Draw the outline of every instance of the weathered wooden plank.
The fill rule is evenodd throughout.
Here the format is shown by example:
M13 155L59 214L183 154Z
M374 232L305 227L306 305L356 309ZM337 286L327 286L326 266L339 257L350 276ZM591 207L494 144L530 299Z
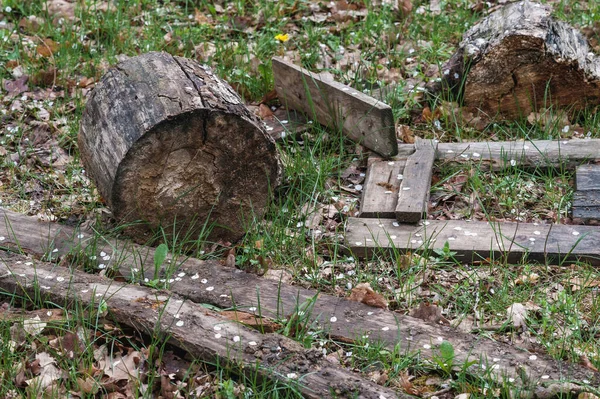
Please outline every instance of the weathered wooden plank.
M576 190L581 191L600 190L600 165L596 164L585 164L577 167L576 172Z
M363 188L363 195L361 200L360 213L360 217L377 217L386 218L395 217L395 212L398 199L398 194L406 163L406 159L399 159L394 161L378 161L370 162L367 171Z
M401 183L398 194L398 200L395 211L395 217L400 222L416 223L426 215L430 188L437 143L432 141L417 139L415 146L416 151L407 159Z
M583 190L581 191L576 191L573 196L573 207L595 207L600 206L600 190Z
M304 349L299 343L278 334L264 334L243 325L224 318L200 305L169 292L116 282L112 280L40 261L32 262L24 256L11 256L0 259L0 290L9 295L26 295L30 297L42 298L54 304L68 308L75 306L92 306L102 300L107 304L109 316L117 322L143 332L150 336L158 334L169 337L169 342L200 360L213 364L232 365L237 370L256 370L263 377L292 384L306 397L316 399L337 397L341 393L368 398L395 397L412 398L406 395L378 385L358 375L331 363L323 357L322 352ZM275 347L277 352L272 356L263 355L272 352Z
M595 220L600 220L600 206L594 206L590 207L586 206L574 206L572 209L572 217L575 219L581 219L581 222L588 223Z
M570 140L545 140L494 142L439 143L437 144L436 159L463 162L469 160L479 161L493 169L501 169L513 166L540 167L547 166L564 166L573 168L585 162L600 160L600 139L574 139ZM414 144L400 144L397 157L406 157L415 152Z
M356 256L365 257L382 250L413 251L442 249L447 241L451 251L456 252L458 258L467 262L480 259L506 257L509 262L517 262L525 256L532 260L546 261L583 260L600 266L600 227L573 225L543 225L505 222L501 223L468 221L426 221L420 226L401 224L392 219L349 218L347 224L346 241L349 248Z
M322 78L319 74L312 73L302 68L278 58L272 58L273 70L276 90L282 103L288 108L295 109L305 113L322 124L340 128L349 138L386 157L396 155L398 147L395 132L394 121L391 108L386 104L367 95L340 83Z
M459 332L449 327L430 324L418 319L310 290L260 278L237 269L226 267L215 261L204 261L191 258L172 261L177 270L170 274L173 278L171 290L195 302L209 304L222 308L234 307L268 317L279 318L295 313L301 307L313 302L310 318L328 331L333 339L348 341L367 335L369 340L383 345L390 350L396 349L408 354L419 353L422 358L433 359L441 339L451 343L455 349L455 362L458 368L470 360L477 363L468 370L472 375L484 375L506 385L508 378L515 378L514 384L524 389L519 370L519 364L532 381L541 383L538 388L564 380L582 381L587 380L596 385L600 383L600 375L578 365L556 361L540 353L535 361L529 359L530 353L506 344ZM106 263L117 268L122 275L131 277L143 284L143 277L152 278L154 249L124 242L116 239L96 240L89 234L70 227L38 221L33 218L0 209L0 234L4 239L0 244L4 247L15 247L14 243L34 254L67 254L71 248L82 250L86 247L95 249L90 255L104 253L112 258ZM550 377L541 380L542 374ZM490 361L494 358L500 359L494 363ZM68 238L76 241L75 246Z

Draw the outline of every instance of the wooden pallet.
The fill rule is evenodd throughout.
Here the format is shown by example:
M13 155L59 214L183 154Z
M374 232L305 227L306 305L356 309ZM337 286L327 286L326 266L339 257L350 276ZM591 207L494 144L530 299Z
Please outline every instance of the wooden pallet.
M433 158L448 161L463 162L469 160L477 161L496 169L508 167L537 167L552 166L575 167L582 163L600 159L600 139L579 140L463 143L433 143L426 147L424 140L413 144L400 145L398 156L388 160L376 158L370 160L363 192L360 217L348 219L345 243L352 253L361 257L367 257L377 253L440 250L447 244L460 260L469 261L505 257L513 263L525 257L532 260L557 262L584 260L593 264L600 264L600 228L591 226L569 225L543 225L505 222L499 223L472 221L426 221L426 206L430 188ZM577 193L574 200L573 217L600 218L600 165L584 165L577 169ZM422 161L424 148L434 153L426 162L414 163L417 159ZM419 185L420 189L412 191L402 189Z

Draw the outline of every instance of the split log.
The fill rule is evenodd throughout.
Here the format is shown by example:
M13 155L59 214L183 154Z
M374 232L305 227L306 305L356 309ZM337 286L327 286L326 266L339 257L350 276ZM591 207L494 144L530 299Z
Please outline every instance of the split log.
M168 337L168 342L202 361L230 366L235 370L252 373L256 371L263 378L282 381L300 391L304 397L317 399L338 397L385 398L395 397L409 399L413 397L378 385L325 359L322 352L317 349L308 350L292 339L276 334L264 334L238 323L226 319L198 304L184 300L176 294L117 282L101 277L43 262L32 262L26 257L15 255L0 259L0 289L9 295L41 298L49 303L70 308L75 306L92 307L101 300L105 301L110 318L118 323L133 328L150 336L160 335Z
M159 226L167 227L165 231L172 231L173 224L180 235L197 236L206 224L215 223L211 238L236 241L244 234L244 224L254 217L261 217L273 189L280 183L281 167L275 144L231 87L212 73L209 68L184 58L153 52L126 60L108 71L90 95L82 117L79 135L79 147L83 165L116 218L123 222L144 222L130 227L129 232L139 242Z
M505 118L526 117L531 113L555 106L571 111L578 111L589 105L597 105L600 101L600 60L592 52L584 36L568 24L551 18L551 7L526 0L508 5L490 15L466 32L457 51L443 69L446 82L457 94L462 92L465 105L479 110L492 117L498 114Z
M279 318L292 315L303 305L314 302L309 318L327 330L332 338L344 342L352 342L366 333L370 342L380 344L391 351L402 351L408 354L417 354L426 359L433 359L439 355L437 346L443 341L449 341L455 349L455 361L457 369L470 362L476 363L467 370L470 374L492 379L502 385L508 384L507 379L512 378L514 385L524 390L531 388L519 376L524 373L533 384L540 383L536 389L549 389L568 381L589 381L592 386L600 385L600 374L577 364L558 361L538 352L536 360L532 360L529 353L512 345L459 332L449 327L427 323L419 319L295 286L290 286L277 281L264 279L237 269L223 266L218 261L205 261L189 258L182 261L173 259L170 265L176 265L171 290L197 303L209 304L225 309L234 308L266 317ZM94 251L86 254L100 256L102 251L111 258L107 263L122 275L144 284L144 277L152 279L154 271L154 248L136 245L122 240L101 238L95 239L94 235L71 227L37 221L33 218L0 209L0 235L5 238L0 246L18 248L39 256L59 256L89 248ZM160 275L165 277L164 268ZM489 365L490 359L496 361Z

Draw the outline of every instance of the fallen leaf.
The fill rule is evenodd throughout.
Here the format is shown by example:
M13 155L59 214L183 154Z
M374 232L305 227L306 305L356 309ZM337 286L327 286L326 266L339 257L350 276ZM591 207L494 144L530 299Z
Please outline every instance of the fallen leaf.
M593 365L587 356L588 355L582 354L581 353L580 359L580 363L585 367L596 372L600 371L598 369L598 368Z
M261 119L265 120L269 120L273 119L274 114L268 105L260 103L258 110L258 115Z
M442 314L442 308L434 304L422 302L419 307L410 311L410 316L424 320L431 323L449 325L450 323Z
M30 76L24 75L14 80L9 80L7 79L3 80L3 88L7 91L10 96L16 96L20 94L29 90L27 82Z
M405 143L414 144L415 140L415 136L413 132L409 126L401 124L396 125L396 137Z
M526 320L528 312L526 308L523 304L519 303L514 303L506 309L507 315L513 326L517 328L526 328Z
M37 54L43 57L49 58L53 56L58 50L60 48L60 44L49 38L45 38L42 43L37 46L36 50Z
M40 315L36 315L35 317L23 321L23 327L25 331L29 334L33 336L40 334L45 327L46 327L47 323L43 322L39 316Z
M281 327L281 325L263 317L261 317L253 313L248 313L240 311L222 311L218 313L227 319L235 321L265 333L272 333L278 331Z
M386 309L388 308L388 303L385 299L381 294L375 292L371 287L369 283L361 283L352 289L350 296L348 298L349 300L363 303L369 306Z
M286 283L286 284L291 282L293 280L293 276L288 272L284 270L280 269L268 269L263 276L264 278L277 281L278 282Z

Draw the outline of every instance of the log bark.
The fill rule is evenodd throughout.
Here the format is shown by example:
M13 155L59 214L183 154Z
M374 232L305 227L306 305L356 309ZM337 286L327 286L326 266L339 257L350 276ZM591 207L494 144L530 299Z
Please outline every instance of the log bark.
M103 300L107 304L109 318L123 325L134 328L150 336L162 335L168 337L168 342L202 361L231 366L235 370L252 373L256 371L263 378L282 381L296 388L304 397L317 399L338 397L393 398L410 399L414 397L378 385L325 359L322 352L317 349L305 349L298 343L289 338L276 334L262 334L246 326L224 318L200 305L172 293L116 282L102 277L60 267L44 262L33 262L22 255L3 256L0 262L0 289L5 293L39 298L50 303L69 308L76 306L91 307Z
M594 55L582 34L566 23L551 19L551 7L526 0L511 4L493 13L466 32L456 52L443 69L444 79L456 94L463 97L465 105L479 110L492 117L499 115L506 118L526 117L531 113L552 107L559 107L571 112L579 111L589 105L597 105L600 101L600 60Z
M121 62L106 74L90 95L82 117L79 135L79 147L82 161L88 174L96 184L99 192L120 222L141 222L128 230L137 241L144 241L153 230L162 225L170 231L173 223L180 234L198 235L207 220L215 225L210 238L236 241L244 234L244 224L254 216L261 217L268 202L271 190L280 183L281 168L275 144L231 87L214 75L209 69L190 60L163 53L149 53Z
M300 306L314 300L314 305L308 318L327 330L332 338L344 342L354 342L357 337L368 335L367 339L392 351L400 350L432 360L436 356L441 337L454 346L456 369L469 362L476 362L468 371L471 375L489 378L504 386L508 378L514 378L514 385L525 391L532 389L518 376L524 372L534 384L541 383L533 388L546 390L569 381L580 382L587 380L592 387L600 384L600 374L577 364L554 360L544 354L538 354L535 361L530 359L530 353L512 345L457 331L451 327L438 325L387 310L370 307L364 304L263 278L232 268L222 266L218 261L189 258L182 261L168 258L171 265L177 265L177 270L170 274L174 277L170 290L194 302L208 304L224 309L234 308L277 319L294 314ZM152 279L154 271L154 248L136 245L122 240L100 237L71 227L45 222L38 222L33 218L0 209L0 235L5 238L0 244L0 248L15 247L28 253L54 259L91 248L86 255L109 256L110 260L104 262L124 276L143 285L144 277ZM488 360L497 358L491 368ZM163 270L160 277L168 277Z

